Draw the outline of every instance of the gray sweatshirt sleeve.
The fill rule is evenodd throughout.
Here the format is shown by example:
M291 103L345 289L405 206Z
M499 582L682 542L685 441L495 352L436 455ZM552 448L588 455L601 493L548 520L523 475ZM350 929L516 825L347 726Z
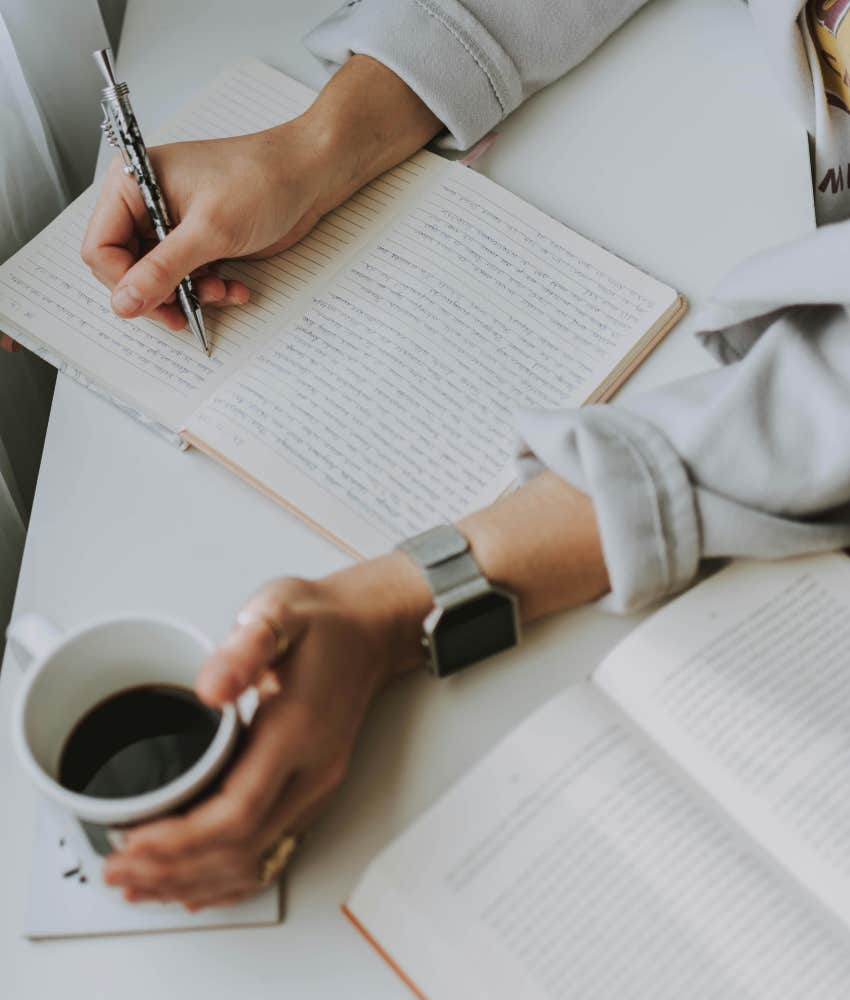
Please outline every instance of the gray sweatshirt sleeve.
M352 53L370 55L400 75L448 128L450 147L469 148L533 93L565 74L593 51L603 40L645 3L640 0L486 0L352 0L306 36L305 45L331 69L343 64Z
M800 242L747 261L726 279L701 315L701 338L724 367L675 382L622 404L552 412L526 412L520 416L520 471L526 479L548 467L593 498L613 591L604 603L613 610L630 611L688 585L704 557L752 556L769 558L850 546L850 323L843 263L850 255L850 223L823 228Z

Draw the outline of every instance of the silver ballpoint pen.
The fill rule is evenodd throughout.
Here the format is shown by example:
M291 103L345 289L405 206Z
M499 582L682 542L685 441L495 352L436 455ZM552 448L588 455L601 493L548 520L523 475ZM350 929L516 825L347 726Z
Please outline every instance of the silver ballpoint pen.
M124 171L136 179L158 240L163 241L172 229L169 214L129 99L128 84L117 81L110 49L102 49L94 52L94 58L108 85L102 91L101 101L104 117L101 126L110 144L119 151L124 162ZM185 315L190 329L208 357L210 352L201 308L190 277L186 276L177 286L176 295Z

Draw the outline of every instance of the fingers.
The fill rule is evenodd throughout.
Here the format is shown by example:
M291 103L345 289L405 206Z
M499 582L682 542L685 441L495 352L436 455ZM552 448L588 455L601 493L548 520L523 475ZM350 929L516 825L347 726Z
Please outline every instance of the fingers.
M336 787L335 775L322 768L312 773L302 772L289 782L265 821L248 842L197 852L178 858L155 855L133 856L114 856L107 861L105 877L108 884L122 887L126 900L133 902L155 899L163 902L177 900L193 910L212 905L223 905L256 892L265 886L260 880L263 858L279 841L282 836L307 830L323 810Z
M124 266L119 275L113 279L114 283L129 269L135 259L130 249L137 246L139 236L150 233L151 227L147 212L138 189L123 176L119 162L115 161L106 178L86 230L81 248L81 255L84 261L98 277L114 268L116 260L124 260Z
M138 241L132 240L133 247L115 246L99 248L98 255L87 259L95 277L110 290L114 290L123 277L135 264L138 258L135 245ZM180 307L175 302L176 296L172 292L163 303L148 312L149 317L158 320L176 332L187 324Z
M201 306L214 306L245 305L249 299L249 291L243 283L234 279L226 279L207 270L193 277L194 288ZM113 291L136 263L138 255L126 247L105 247L99 257L97 267L92 266L92 271L101 283ZM144 313L151 318L157 319L175 332L186 326L186 319L176 299L175 289L171 288L162 303Z
M247 892L237 892L222 896L215 896L200 901L188 902L184 905L188 912L196 912L207 907L218 907L238 904L242 902L256 890L252 890Z
M133 318L149 312L162 304L178 285L180 281L198 267L210 262L208 236L190 217L183 221L161 242L129 268L117 284L112 293L112 306L117 315L126 318Z
M150 856L110 859L105 869L105 878L108 884L117 885L140 892L156 893L160 898L172 898L188 899L197 894L235 890L236 885L243 889L255 888L258 884L259 861L240 851L222 848L204 852L199 856L172 859Z
M201 305L227 306L232 305L245 305L249 300L250 294L246 285L237 279L227 279L211 272L193 278L193 282L197 296Z
M260 856L274 846L284 834L302 835L314 824L341 783L342 777L336 770L323 768L313 771L303 771L293 779L268 815L256 838Z
M303 831L344 778L357 730L374 691L369 665L373 652L359 621L335 606L323 583L289 579L269 585L246 605L232 634L205 666L197 689L208 701L229 698L253 683L259 687L271 677L280 681L280 693L260 700L244 749L218 790L186 814L173 816L138 828L127 835L125 849L107 861L107 880L134 892L201 905L245 892L247 885L260 884L264 859L267 872L279 837ZM289 650L281 657L284 639Z
M248 688L259 683L262 677L282 654L284 644L291 649L306 629L307 616L296 609L279 584L272 584L249 601L238 615L240 622L203 666L196 683L196 690L200 698L209 704L218 706L233 700Z
M115 313L125 319L146 315L177 331L185 326L185 318L174 298L174 290L181 279L218 256L214 240L206 230L199 212L187 216L161 244L153 238L150 220L138 189L116 165L108 175L86 231L80 253L96 277L113 292L112 302ZM243 305L249 300L249 291L243 282L210 275L197 279L196 289L201 305Z
M131 903L151 901L165 902L180 902L188 912L196 912L207 907L232 905L241 902L258 891L256 882L247 885L241 882L226 883L203 889L196 889L179 896L171 894L133 888L127 888L123 891L124 899Z
M211 274L193 278L195 291L201 306L222 307L247 304L249 298L248 288L236 280L224 279L216 275ZM186 327L186 318L176 300L176 296L173 291L164 303L145 314L163 323L175 332ZM108 282L104 281L107 287L112 287Z
M309 749L309 733L301 715L282 698L261 705L250 730L245 748L219 790L185 815L167 818L141 827L127 835L123 854L129 858L150 854L163 858L187 857L202 850L249 842L261 827L269 810Z

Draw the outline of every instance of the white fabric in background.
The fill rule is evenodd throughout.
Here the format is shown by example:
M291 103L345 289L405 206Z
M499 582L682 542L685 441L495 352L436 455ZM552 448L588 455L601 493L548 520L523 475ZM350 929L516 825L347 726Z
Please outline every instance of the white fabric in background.
M0 13L0 154L0 259L4 260L26 242L59 212L68 200L54 162L54 153L44 128L34 98L30 92L3 18Z
M66 197L36 104L29 90L4 21L0 14L0 261L4 260L48 223L64 206ZM25 534L27 516L24 491L34 480L50 401L51 373L36 359L24 353L10 355L0 351L0 646L2 650L2 634L10 613Z

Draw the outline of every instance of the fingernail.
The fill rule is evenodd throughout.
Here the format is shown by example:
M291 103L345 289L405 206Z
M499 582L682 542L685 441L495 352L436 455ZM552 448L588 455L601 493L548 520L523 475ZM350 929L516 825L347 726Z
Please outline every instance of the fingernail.
M139 292L132 286L124 286L116 289L112 297L112 302L114 310L121 315L127 315L138 310L143 305L143 299Z

